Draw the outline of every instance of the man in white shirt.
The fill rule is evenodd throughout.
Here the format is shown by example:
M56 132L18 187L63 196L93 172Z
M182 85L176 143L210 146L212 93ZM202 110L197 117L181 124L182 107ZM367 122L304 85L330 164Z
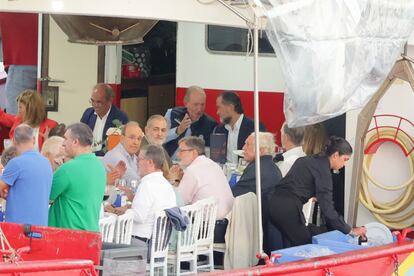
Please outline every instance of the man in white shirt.
M293 128L289 128L285 121L281 128L281 137L282 147L286 150L283 154L283 160L276 163L282 173L282 177L284 177L298 158L306 155L302 148L304 133L304 128L302 127Z
M134 213L134 220L132 234L132 245L141 245L151 239L151 237L156 216L158 212L176 206L176 196L171 184L163 177L162 168L164 160L164 152L161 146L155 145L147 145L141 149L138 157L139 171L141 177L141 181L139 185L135 196L133 200L131 209Z
M172 176L174 180L180 180L177 190L182 197L185 204L192 204L202 199L213 197L218 200L218 209L215 233L215 242L224 242L224 235L227 224L223 225L222 219L231 211L234 199L229 185L223 171L220 166L210 159L203 155L205 146L204 140L198 137L191 136L182 138L179 142L178 156L180 167L184 169L184 173L181 180L176 166L170 170ZM217 240L221 235L222 241ZM219 234L221 226L223 231Z
M129 183L133 180L140 180L139 172L138 174L139 169L137 166L137 155L140 149L142 139L144 134L140 127L138 123L134 121L129 121L122 129L120 143L116 146L110 151L106 153L102 160L105 166L107 173L110 173L118 165L120 161L124 162L126 166L126 170L124 174L119 176L124 179Z
M216 101L217 113L220 118L221 124L216 127L213 132L218 134L221 133L227 135L227 162L235 164L238 162L238 155L233 152L236 150L241 150L243 147L246 140L251 133L254 132L254 121L243 114L243 109L240 97L236 92L230 91L224 91L217 97ZM261 132L266 132L264 125L260 122L259 128Z
M111 87L107 84L99 83L93 89L90 100L91 107L85 110L80 121L88 125L93 132L94 140L92 147L92 151L97 155L102 156L104 155L102 148L107 137L106 132L108 128L116 126L114 121L118 120L120 124L125 124L129 121L127 115L111 103L114 97L114 93Z

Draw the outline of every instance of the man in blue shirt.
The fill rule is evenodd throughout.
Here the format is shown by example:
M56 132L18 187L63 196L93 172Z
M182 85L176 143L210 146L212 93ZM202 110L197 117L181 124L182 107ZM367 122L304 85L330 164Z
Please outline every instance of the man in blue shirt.
M9 222L47 226L48 222L48 207L52 181L53 172L49 161L38 152L34 150L35 139L33 133L33 129L29 126L25 124L21 124L15 130L13 139L13 143L16 147L18 156L9 161L4 170L3 174L0 178L0 190L1 196L7 200L6 209L5 220Z

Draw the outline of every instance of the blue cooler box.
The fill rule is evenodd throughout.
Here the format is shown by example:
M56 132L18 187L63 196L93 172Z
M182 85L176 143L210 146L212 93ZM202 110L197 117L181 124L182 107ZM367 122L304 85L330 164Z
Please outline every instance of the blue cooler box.
M349 235L344 234L337 230L333 230L335 231L332 231L317 235L312 237L312 243L315 244L330 246L337 246L347 248L349 248L349 250L356 250L365 248L367 248L360 245L352 243L352 240L356 238Z
M304 245L278 250L272 251L272 255L274 253L281 254L281 257L274 260L275 263L282 263L294 261L302 260L319 257L342 253L353 250L352 249L341 247L330 246L314 244L308 244ZM331 254L326 254L319 256L307 256L312 252L323 250L327 250L331 251Z

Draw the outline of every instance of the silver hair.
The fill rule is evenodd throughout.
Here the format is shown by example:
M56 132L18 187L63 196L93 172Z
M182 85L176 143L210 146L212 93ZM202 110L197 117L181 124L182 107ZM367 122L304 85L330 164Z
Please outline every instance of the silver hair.
M14 132L13 139L16 145L22 144L25 143L30 142L34 139L33 138L34 133L33 128L26 124L21 124L15 128Z
M165 159L165 155L162 146L150 144L143 146L140 151L143 156L146 160L152 160L154 164L157 169L162 169Z
M196 150L199 155L200 155L204 154L205 150L205 143L204 139L194 136L188 136L179 140L179 144L184 143L185 143L185 145L191 149L192 149Z
M41 154L44 155L49 152L52 156L56 156L60 153L61 147L65 139L59 136L54 136L50 137L44 142L42 147Z
M12 145L10 146L4 150L1 156L1 164L5 167L9 161L13 158L17 156L17 150L15 146Z
M205 98L206 96L204 89L198 86L195 86L195 85L187 88L184 98L184 102L187 103L190 101L190 98L192 94L198 93L204 95Z
M259 132L259 148L264 150L264 154L274 156L275 154L275 146L276 148L275 138L273 134L269 132ZM249 136L255 137L255 133L254 132Z
M147 121L146 126L149 127L150 127L153 121L158 120L164 120L167 124L167 121L164 116L157 114L151 116L150 117Z
M92 131L89 127L89 126L83 123L75 123L73 124L72 124L67 127L67 131L71 130L70 131L70 135L72 139L76 139L78 140L80 145L83 146L91 146L93 142L93 135Z

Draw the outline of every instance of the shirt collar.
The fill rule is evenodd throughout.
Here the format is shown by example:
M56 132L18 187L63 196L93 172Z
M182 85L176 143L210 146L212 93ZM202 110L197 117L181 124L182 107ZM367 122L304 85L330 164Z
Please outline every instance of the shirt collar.
M157 178L161 176L163 177L163 173L160 171L157 171L150 173L141 178L141 182L148 180L152 178L157 177Z
M301 146L297 147L296 147L289 150L284 153L283 154L284 160L293 156L301 156L299 157L305 156L305 152L304 154L303 150Z
M109 115L110 112L112 108L112 104L106 114L101 118L103 119L100 118L98 114L94 111L94 113L97 117L97 119L106 120Z
M232 127L231 128L230 124L226 124L225 127L228 131L238 131L240 128L242 121L244 117L244 114L241 114L235 124L233 130Z

